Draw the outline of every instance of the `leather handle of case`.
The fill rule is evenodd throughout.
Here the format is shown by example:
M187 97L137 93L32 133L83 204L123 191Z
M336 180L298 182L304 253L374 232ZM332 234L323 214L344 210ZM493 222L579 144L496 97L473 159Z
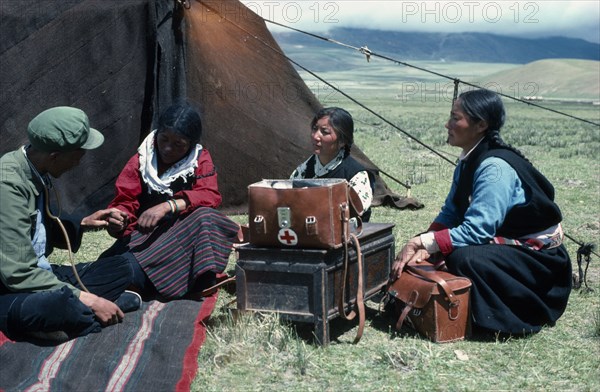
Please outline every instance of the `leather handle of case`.
M410 265L406 265L405 268L411 272L427 279L431 281L435 282L443 289L451 304L451 306L458 306L459 301L457 299L455 294L446 281L442 278L434 273L429 273L414 267Z

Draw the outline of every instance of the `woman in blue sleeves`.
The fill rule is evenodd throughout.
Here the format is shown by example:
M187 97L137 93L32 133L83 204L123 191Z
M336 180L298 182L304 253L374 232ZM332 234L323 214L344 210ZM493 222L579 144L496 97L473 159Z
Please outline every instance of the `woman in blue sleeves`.
M401 250L392 268L392 277L399 276L402 262L418 262L442 258L449 272L469 278L472 282L471 301L472 325L484 331L518 334L537 332L545 325L553 325L564 312L571 289L571 263L568 253L562 244L561 211L554 201L554 187L519 151L503 142L499 134L505 119L504 107L499 96L488 90L473 90L461 94L454 104L447 126L449 144L462 149L449 194L441 211L430 226L428 231L411 239Z

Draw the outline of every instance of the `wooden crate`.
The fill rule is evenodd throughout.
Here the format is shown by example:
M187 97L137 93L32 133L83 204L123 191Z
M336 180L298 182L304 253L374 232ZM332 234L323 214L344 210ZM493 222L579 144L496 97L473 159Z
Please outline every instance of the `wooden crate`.
M329 321L339 315L337 304L341 290L344 256L344 248L327 250L314 249L266 248L246 244L238 248L239 256L236 266L236 279L237 309L244 310L279 313L282 318L293 321L314 323L317 340L324 345L329 344ZM393 224L365 223L359 239L364 260L363 276L365 300L374 296L386 285L395 255L395 242L392 232ZM347 313L353 306L356 299L358 273L356 252L351 245L346 293Z

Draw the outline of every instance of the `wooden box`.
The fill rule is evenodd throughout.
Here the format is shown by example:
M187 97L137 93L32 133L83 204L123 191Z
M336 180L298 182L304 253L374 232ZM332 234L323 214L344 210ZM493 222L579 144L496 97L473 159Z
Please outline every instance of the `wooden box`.
M299 249L258 247L248 244L238 247L239 256L236 266L236 281L237 309L243 310L279 313L282 318L293 321L314 323L315 335L321 344L325 345L329 343L329 321L338 316L337 299L341 293L341 286L344 258L344 249ZM365 223L359 239L364 261L363 275L365 300L374 296L386 285L395 255L395 242L392 230L394 224ZM353 246L349 246L349 265L346 292L347 312L351 309L356 300L357 284L357 256Z

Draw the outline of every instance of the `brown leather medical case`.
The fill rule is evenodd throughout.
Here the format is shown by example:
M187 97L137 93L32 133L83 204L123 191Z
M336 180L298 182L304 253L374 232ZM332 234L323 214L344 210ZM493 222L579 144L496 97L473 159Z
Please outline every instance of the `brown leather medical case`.
M248 189L249 201L249 241L252 245L265 247L330 249L340 247L344 244L343 221L348 218L350 189L346 180L342 179L308 179L306 180L265 180L249 185Z
M414 329L424 336L435 342L447 342L461 340L470 335L470 292L471 282L468 278L456 276L444 271L435 270L431 264L425 262L421 264L406 265L399 279L395 280L388 288L388 293L394 298L399 316L396 327L399 331L405 320Z

